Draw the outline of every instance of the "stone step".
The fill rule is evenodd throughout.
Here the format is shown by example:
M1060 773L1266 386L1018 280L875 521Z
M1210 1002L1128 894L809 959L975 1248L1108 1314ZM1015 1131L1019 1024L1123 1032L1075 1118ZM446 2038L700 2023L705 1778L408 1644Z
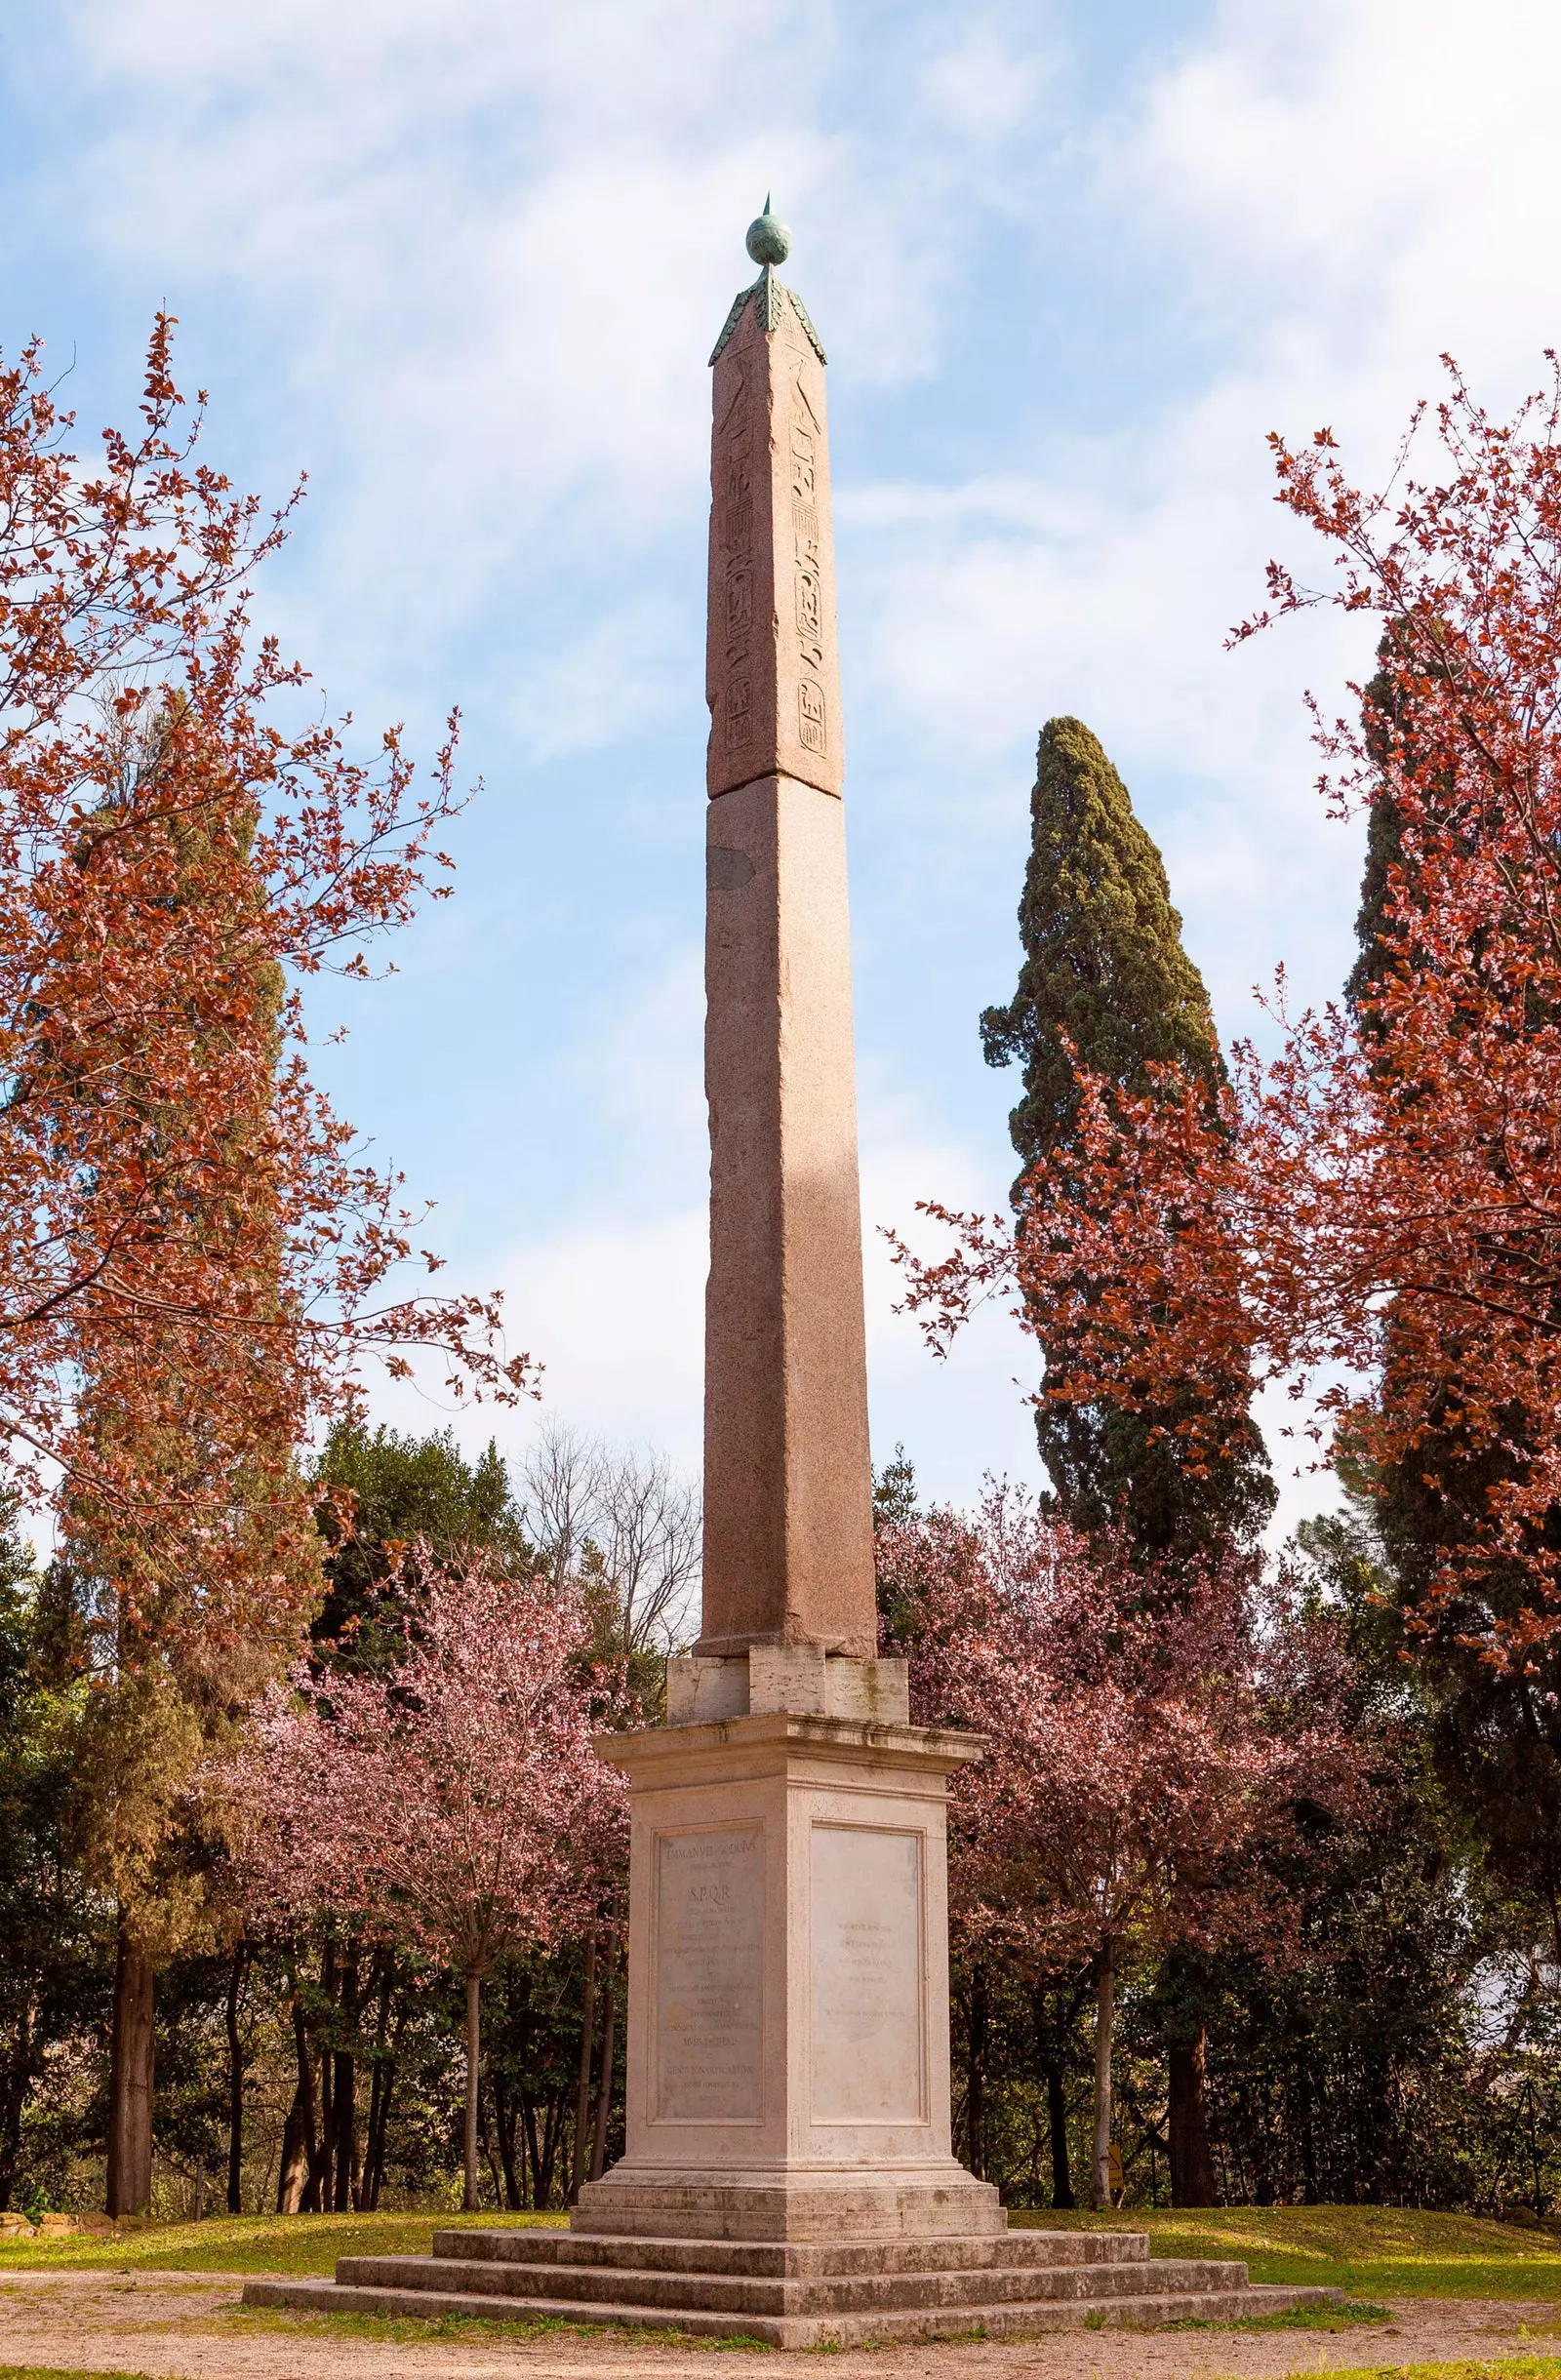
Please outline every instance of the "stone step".
M1028 2332L1107 2327L1150 2327L1173 2320L1234 2320L1246 2316L1338 2303L1340 2292L1326 2288L1238 2288L1133 2295L1099 2301L1086 2298L1021 2301L996 2306L924 2306L831 2316L749 2315L644 2304L349 2285L338 2281L254 2279L245 2284L244 2305L414 2317L450 2316L525 2323L545 2320L630 2327L673 2328L695 2337L749 2337L778 2348L798 2349L945 2336L1005 2337Z
M994 2236L949 2235L832 2242L760 2242L718 2240L663 2239L510 2227L437 2231L431 2248L436 2259L547 2267L573 2265L670 2272L728 2273L770 2279L800 2279L816 2275L1141 2264L1148 2261L1148 2235L1120 2232L1014 2231Z
M492 2296L539 2298L759 2316L818 2316L954 2306L978 2309L1017 2302L1089 2299L1102 2304L1135 2295L1203 2294L1242 2288L1247 2269L1239 2264L1178 2260L1111 2265L818 2275L803 2279L773 2279L744 2274L500 2263L416 2256L340 2258L336 2278L342 2286Z
M954 2234L993 2238L1009 2229L996 2188L965 2176L955 2185L930 2186L922 2182L857 2181L848 2190L836 2184L816 2187L679 2182L663 2177L636 2184L611 2177L583 2185L572 2224L587 2234L833 2243L845 2239L922 2238Z

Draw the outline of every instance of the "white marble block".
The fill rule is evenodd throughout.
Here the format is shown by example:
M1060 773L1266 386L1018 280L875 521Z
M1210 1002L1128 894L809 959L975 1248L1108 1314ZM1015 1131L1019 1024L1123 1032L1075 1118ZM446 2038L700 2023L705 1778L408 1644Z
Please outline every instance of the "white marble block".
M980 1753L978 1739L945 1731L791 1712L755 1712L722 1721L598 1738L598 1750L631 1777L632 1822L626 2156L581 2196L576 2222L586 2230L778 2239L875 2234L985 2232L1001 2226L995 2194L957 2164L950 2149L945 1849L947 1771Z

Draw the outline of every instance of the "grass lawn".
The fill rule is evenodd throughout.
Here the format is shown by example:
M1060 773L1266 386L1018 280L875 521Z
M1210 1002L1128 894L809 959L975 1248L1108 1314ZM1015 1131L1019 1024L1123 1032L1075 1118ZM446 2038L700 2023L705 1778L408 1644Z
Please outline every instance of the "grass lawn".
M1428 2363L1379 2365L1328 2370L1327 2380L1561 2380L1561 2359L1546 2357ZM1287 2380L1316 2380L1316 2366L1287 2376Z
M1106 2228L1148 2231L1154 2256L1238 2259L1247 2262L1254 2282L1336 2284L1351 2298L1379 2300L1409 2296L1484 2297L1511 2300L1561 2299L1561 2243L1554 2234L1475 2217L1384 2207L1289 2207L1084 2214L1013 2213L1013 2223L1049 2228Z
M0 2242L0 2274L12 2269L143 2270L332 2276L339 2255L426 2253L436 2227L562 2226L568 2219L562 2214L523 2215L489 2213L483 2215L379 2213L369 2214L225 2217L144 2228L119 2236L69 2235L42 2238L34 2243ZM11 2380L2 2366L0 2380Z
M1285 2207L1133 2212L1102 2216L1015 2212L1015 2223L1044 2227L1146 2230L1154 2255L1242 2259L1256 2281L1333 2284L1351 2299L1380 2302L1407 2295L1561 2301L1561 2243L1552 2233L1465 2216L1379 2207ZM223 2218L153 2227L113 2237L86 2235L44 2238L34 2244L0 2242L0 2270L48 2268L330 2275L340 2254L427 2252L435 2227L563 2224L563 2215L384 2214Z

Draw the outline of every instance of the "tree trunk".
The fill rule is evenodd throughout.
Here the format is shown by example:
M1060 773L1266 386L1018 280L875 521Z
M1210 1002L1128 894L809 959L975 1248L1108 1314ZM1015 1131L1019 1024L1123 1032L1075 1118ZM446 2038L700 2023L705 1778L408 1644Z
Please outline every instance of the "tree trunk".
M335 2142L335 2179L334 2202L337 2212L352 2211L360 2175L356 2122L355 2084L355 2043L360 2011L357 1951L354 1943L342 1970L340 2007L346 2047L337 2049L334 2064L333 2111Z
M379 2092L374 2124L368 2146L364 2186L364 2201L368 2210L377 2211L384 2175L388 2121L398 2067L400 2043L408 2020L408 2004L404 1997L387 2048L377 2070Z
M383 2132L383 2113L388 2090L386 2040L395 1970L395 1956L392 1950L377 1957L379 1996L374 2047L371 2060L371 2092L359 2200L360 2207L371 2210L377 2205Z
M583 1987L580 2046L573 2170L568 2197L570 2204L575 2204L587 2171L587 2147L595 1996L596 1936L594 1930L587 1937Z
M226 2203L229 2214L242 2213L242 2168L244 2063L238 2024L239 2001L247 1953L242 1940L234 1949L229 1978L225 2011L229 2068L229 2131Z
M1112 2036L1114 2013L1114 1942L1108 1939L1102 1948L1098 1965L1095 2047L1095 2112L1091 2186L1091 2205L1098 2210L1109 2209L1112 2203L1110 2177L1110 2155L1112 2121Z
M984 2179L984 2072L988 2012L985 1971L978 1966L972 1976L967 2043L966 2138L968 2168L977 2179Z
M504 2191L490 2130L488 2097L481 2089L479 2077L478 2115L480 2147L482 2156L487 2164L494 2192L496 2208L505 2203Z
M519 2102L506 2089L500 2062L496 2062L492 2080L495 2105L495 2124L503 2178L502 2202L508 2210L519 2210L525 2207L524 2182L525 2155L524 2135L519 2126ZM521 2146L521 2170L518 2174L514 2160L518 2133Z
M548 2100L540 2158L534 2158L533 2168L535 2178L534 2204L540 2208L549 2204L554 2165L559 2146L564 2133L568 2109L568 2092L555 2092Z
M325 2041L319 2045L318 2138L311 2155L311 2174L304 2204L307 2211L330 2212L333 2206L332 2172L335 2133L332 2050ZM328 1933L321 1955L320 1990L327 2006L325 2028L334 2028L337 1994L337 1967L335 1939Z
M480 2074L480 1973L474 1969L466 1975L466 2062L464 2126L464 2178L463 2212L480 2211L478 2165L478 2096Z
M318 2147L312 2056L301 2005L300 1977L294 1967L292 2008L297 2068L297 2080L293 2102L285 2122L278 2182L277 2213L294 2214L319 2202L310 2194L318 2174Z
M614 2076L614 2048L615 2044L617 1931L609 1928L605 1949L603 1992L602 2049L590 2171L591 2181L600 2180L605 2166L607 2133Z
M112 2021L105 2210L111 2217L147 2212L151 2194L153 2082L154 2079L154 1989L152 1964L121 1916L118 1928Z
M1169 2091L1168 2112L1172 2200L1173 2206L1205 2207L1216 2204L1215 2185L1207 2121L1207 2031L1201 2024L1190 2040L1168 2043Z
M1055 2209L1073 2209L1076 2202L1071 2183L1066 2106L1061 2063L1054 2059L1046 2068L1047 2100L1052 2170L1052 2204Z
M294 2215L301 2210L308 2184L308 2109L300 2085L296 2085L294 2097L285 2120L279 2165L276 2210L279 2215Z
M23 1995L17 2021L15 2057L0 2093L0 2211L9 2210L20 2164L21 2118L33 2072L33 2024L35 2004L30 1995Z

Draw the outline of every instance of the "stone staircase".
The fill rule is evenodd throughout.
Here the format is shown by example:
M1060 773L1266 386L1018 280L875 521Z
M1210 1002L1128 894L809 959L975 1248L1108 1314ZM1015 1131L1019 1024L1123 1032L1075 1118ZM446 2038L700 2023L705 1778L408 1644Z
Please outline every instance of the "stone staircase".
M336 2280L252 2280L243 2292L244 2305L418 2316L454 2315L521 2321L542 2320L672 2328L696 2337L748 2336L774 2348L799 2349L971 2334L991 2336L1111 2325L1149 2327L1180 2319L1218 2320L1340 2302L1337 2289L1253 2286L1243 2263L1150 2259L1146 2235L1127 2232L1000 2231L990 2235L767 2242L742 2240L664 2239L508 2228L437 2231L430 2256L352 2256L339 2260Z

